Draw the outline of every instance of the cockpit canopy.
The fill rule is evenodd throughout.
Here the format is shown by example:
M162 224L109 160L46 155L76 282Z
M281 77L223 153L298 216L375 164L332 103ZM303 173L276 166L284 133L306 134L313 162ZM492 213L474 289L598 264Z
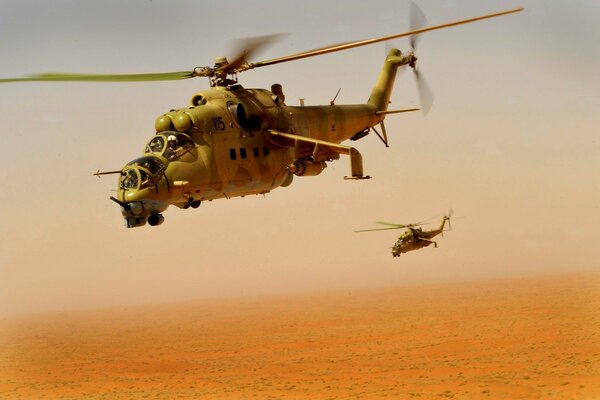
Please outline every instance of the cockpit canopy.
M134 160L128 163L124 168L121 176L120 183L121 189L143 189L155 185L160 179L166 168L166 165L156 156L149 155Z
M145 149L145 153L152 153L160 155L171 161L175 160L190 151L195 147L195 144L191 138L187 135L179 132L166 131L157 134L150 140Z

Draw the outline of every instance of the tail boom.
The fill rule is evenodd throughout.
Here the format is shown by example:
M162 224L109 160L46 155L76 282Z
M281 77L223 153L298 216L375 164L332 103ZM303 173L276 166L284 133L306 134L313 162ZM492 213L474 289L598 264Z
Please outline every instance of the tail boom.
M393 88L398 67L412 63L415 59L414 55L411 53L404 55L397 49L391 49L387 57L368 101L369 104L375 107L377 111L384 112L388 109L389 102ZM384 116L386 113L380 113L379 115Z

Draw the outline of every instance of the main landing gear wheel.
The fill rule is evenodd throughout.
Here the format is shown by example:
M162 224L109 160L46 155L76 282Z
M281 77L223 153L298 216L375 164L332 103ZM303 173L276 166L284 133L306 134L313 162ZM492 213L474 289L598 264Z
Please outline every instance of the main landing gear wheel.
M164 222L164 218L162 214L153 214L148 217L148 224L152 226L157 226L163 223Z
M185 209L187 209L191 207L195 209L199 207L201 204L201 200L195 200L191 199L182 207Z

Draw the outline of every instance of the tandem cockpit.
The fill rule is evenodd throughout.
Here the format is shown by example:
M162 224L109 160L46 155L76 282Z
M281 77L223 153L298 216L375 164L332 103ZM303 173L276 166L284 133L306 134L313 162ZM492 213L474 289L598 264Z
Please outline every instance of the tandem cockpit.
M167 131L155 135L147 144L144 151L145 155L128 163L123 169L120 181L120 185L121 189L142 189L156 184L166 169L168 162L175 161L193 149L195 145L191 138L184 134L177 132L171 132Z
M126 164L121 173L120 186L121 189L140 190L154 185L159 181L167 167L168 163L177 160L194 148L194 142L190 137L182 133L176 132L163 132L157 134L150 139L144 151L145 155Z
M172 182L166 177L169 164L175 162L184 160L186 154L190 153L195 147L195 143L188 135L177 132L166 131L158 133L150 139L145 148L144 155L126 164L120 171L98 172L97 176L109 173L120 173L118 196L110 198L119 204L127 227L143 226L147 221L150 225L160 225L164 219L161 214L170 204L158 195L168 192Z
M130 162L124 167L121 173L120 188L126 190L140 190L155 185L160 179L166 168L168 163L179 159L185 154L191 151L195 146L193 140L187 135L177 132L171 132L167 131L155 135L147 144L144 151L145 155Z

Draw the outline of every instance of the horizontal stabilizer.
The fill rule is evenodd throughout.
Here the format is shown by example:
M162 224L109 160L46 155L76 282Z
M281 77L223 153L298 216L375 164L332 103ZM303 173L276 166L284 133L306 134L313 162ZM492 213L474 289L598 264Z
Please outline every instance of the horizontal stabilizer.
M380 111L376 111L376 115L384 115L401 113L417 111L421 110L418 108L411 108L409 109L392 110Z

